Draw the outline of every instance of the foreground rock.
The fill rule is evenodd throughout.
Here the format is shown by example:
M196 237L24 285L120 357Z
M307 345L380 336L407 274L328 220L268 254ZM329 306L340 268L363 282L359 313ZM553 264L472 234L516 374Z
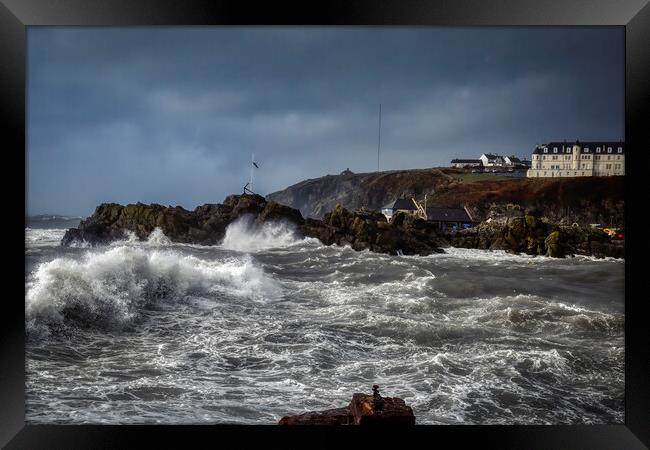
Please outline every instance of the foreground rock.
M624 241L612 241L608 235L601 230L589 227L561 225L528 214L527 216L493 220L483 222L474 228L448 234L443 237L454 247L496 250L503 250L513 253L524 253L528 254L555 257L563 257L569 255L592 255L598 257L607 257L624 258Z
M77 228L68 229L62 240L62 245L70 245L75 242L86 242L92 245L104 244L125 238L125 231L133 232L138 239L146 239L155 228L159 228L173 242L215 245L223 239L228 225L244 216L251 217L253 226L278 221L292 224L298 237L313 237L328 245L350 245L356 250L365 250L394 254L416 254L425 255L436 252L444 252L439 248L445 242L438 238L432 225L423 220L399 215L389 225L383 215L372 210L360 209L354 212L349 211L339 205L322 220L304 219L299 211L273 201L266 201L261 195L229 195L222 204L205 204L190 212L179 206L167 207L156 204L147 205L142 203L123 205L112 203L100 204L93 215L82 221Z
M354 393L348 407L326 410L319 412L309 412L298 415L286 416L279 421L279 425L408 425L415 425L415 417L411 408L405 404L404 400L396 397L382 397L378 391L376 384L373 388L373 395Z

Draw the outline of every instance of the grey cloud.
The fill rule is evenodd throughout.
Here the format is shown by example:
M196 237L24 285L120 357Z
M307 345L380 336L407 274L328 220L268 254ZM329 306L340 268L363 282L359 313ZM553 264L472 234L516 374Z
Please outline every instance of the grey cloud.
M226 194L240 191L248 176L248 162L253 151L262 168L257 172L256 189L265 194L302 180L349 168L356 172L376 170L377 108L382 103L382 169L444 165L453 157L477 157L483 150L526 155L536 143L553 139L623 139L624 76L623 29L610 27L574 28L491 28L361 27L349 28L228 27L164 28L30 28L28 34L28 96L27 201L29 213L89 214L99 201L152 201L192 208L201 203L221 201Z

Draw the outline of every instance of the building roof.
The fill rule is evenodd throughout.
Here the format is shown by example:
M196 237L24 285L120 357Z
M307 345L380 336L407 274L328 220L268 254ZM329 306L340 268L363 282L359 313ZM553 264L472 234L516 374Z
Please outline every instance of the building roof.
M433 221L465 222L471 222L472 220L464 209L456 208L444 208L428 207L426 209L428 220Z
M382 207L382 209L403 210L417 210L416 206L410 198L400 198Z
M515 163L519 163L522 161L517 157L513 156L509 156L508 158L511 162Z
M618 146L622 149L621 153L625 154L625 143L621 141L616 142L612 141L602 141L582 142L578 141L574 142L550 142L547 144L537 145L532 154L543 154L546 147L548 153L554 153L555 148L557 148L557 153L572 153L572 149L575 144L578 144L581 148L581 153L597 153L597 148L600 147L600 153L607 153L607 148L612 147L612 154L618 153Z
M450 162L453 163L481 163L481 160L479 159L454 159Z
M485 153L481 156L487 156L485 157L489 160L493 160L497 158L501 158L499 157L501 156L489 153Z

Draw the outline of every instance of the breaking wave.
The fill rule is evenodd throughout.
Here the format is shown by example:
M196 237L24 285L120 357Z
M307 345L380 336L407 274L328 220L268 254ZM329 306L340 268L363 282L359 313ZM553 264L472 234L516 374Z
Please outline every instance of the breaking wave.
M280 291L274 280L265 274L249 257L229 258L218 260L207 260L170 250L121 245L98 252L88 252L78 260L67 257L61 257L39 265L30 278L26 299L26 316L29 328L45 324L52 329L71 322L78 326L88 326L104 328L122 328L131 324L138 318L143 309L162 301L182 301L191 296L215 298L225 295L258 300L277 295Z
M126 244L150 247L156 247L173 245L171 241L164 233L161 228L157 227L149 234L146 240L140 240L135 233L129 230L125 230L125 239L113 242L110 245L114 247L124 245Z
M245 216L230 224L227 228L225 236L221 244L222 247L226 249L244 252L257 252L259 251L290 246L301 242L292 226L284 222L275 222L265 223L261 226L254 224L251 216Z

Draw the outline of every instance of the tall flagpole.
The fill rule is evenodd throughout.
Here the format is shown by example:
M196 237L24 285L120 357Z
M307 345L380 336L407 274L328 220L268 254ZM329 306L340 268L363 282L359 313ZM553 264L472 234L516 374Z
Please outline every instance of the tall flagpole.
M378 140L377 161L377 171L381 170L380 169L380 152L381 132L381 103L379 106L379 113L378 134Z
M251 192L255 192L253 190L253 180L254 162L254 153L252 153L251 156L250 175L250 180L249 184L250 188L249 188Z

